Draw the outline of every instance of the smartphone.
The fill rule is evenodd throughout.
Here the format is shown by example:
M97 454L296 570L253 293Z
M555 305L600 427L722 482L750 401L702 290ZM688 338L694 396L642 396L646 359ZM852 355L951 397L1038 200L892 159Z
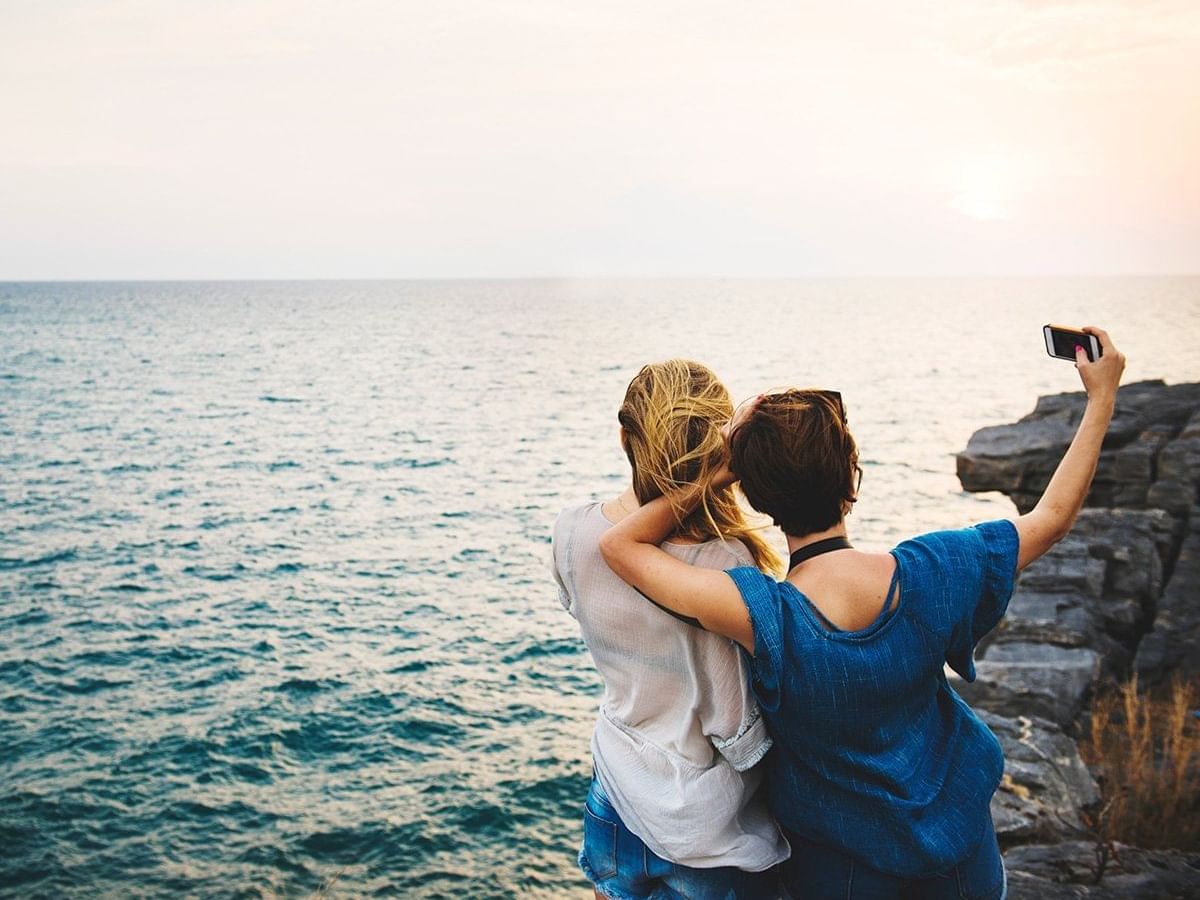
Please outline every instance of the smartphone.
M1065 359L1074 362L1076 358L1075 345L1082 345L1086 351L1089 361L1094 361L1102 355L1102 348L1098 340L1095 336L1076 329L1072 329L1056 325L1046 324L1043 329L1046 348L1049 355L1056 358Z

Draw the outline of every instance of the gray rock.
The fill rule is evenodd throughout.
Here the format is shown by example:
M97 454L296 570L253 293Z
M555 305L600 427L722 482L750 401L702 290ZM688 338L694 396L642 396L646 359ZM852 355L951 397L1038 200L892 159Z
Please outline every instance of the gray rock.
M1168 426L1159 424L1152 426L1140 434L1136 440L1118 450L1115 454L1109 476L1115 483L1148 483L1154 479L1156 472L1156 460L1161 449L1173 435L1173 430Z
M1034 508L1041 496L1041 491L1035 491L1028 492L1020 491L1011 493L1008 495L1014 504L1018 512L1022 514L1029 512Z
M1181 532L1181 518L1161 509L1102 509L1086 508L1081 511L1070 535L1087 543L1090 552L1093 556L1117 563L1134 571L1135 576L1141 577L1140 570L1153 566L1151 550L1159 557L1158 574L1161 578L1161 565L1171 558L1176 551ZM1161 582L1130 590L1125 585L1125 573L1119 569L1112 574L1117 582L1113 589L1131 596L1148 596L1157 594L1161 586Z
M1098 847L1095 841L1076 839L1050 845L1040 844L1029 844L1009 849L1005 854L1006 866L1046 880L1063 883L1091 884L1096 882L1099 865Z
M1028 845L1011 848L1005 855L1005 864L1009 874L1009 897L1013 900L1025 898L1067 897L1094 900L1193 900L1200 896L1200 855L1174 850L1144 850L1116 843L1098 882L1099 859L1097 843L1090 841L1066 841L1050 845Z
M1193 493L1200 478L1200 411L1196 411L1190 418L1176 438L1166 443L1158 454L1156 475L1158 479L1176 482L1192 488Z
M1071 534L1052 548L1049 552L1029 565L1019 576L1018 583L1022 589L1034 592L1075 592L1084 597L1098 599L1102 594L1104 588L1106 568L1104 560L1093 557L1088 542Z
M1064 422L1075 427L1081 419L1084 407L1084 396L1081 391L1039 396L1037 400L1033 412L1024 418L1029 419L1044 419ZM1163 381L1152 382L1161 385Z
M1103 453L1091 491L1090 502L1095 506L1141 508L1145 506L1149 489L1156 476L1156 466L1159 452L1172 436L1173 428L1165 425L1155 425L1139 434L1136 439L1122 447Z
M1187 679L1200 675L1200 505L1192 510L1189 520L1189 529L1176 560L1170 580L1158 604L1157 614L1152 629L1141 639L1134 664L1144 684L1156 684L1173 675Z
M1040 643L1068 647L1087 647L1099 653L1102 677L1126 675L1130 670L1132 654L1129 648L1115 640L1103 630L1103 620L1098 614L1101 603L1076 593L1037 593L1018 588L1011 599L1006 614L997 627L979 645L977 656L985 659L992 645L1012 643Z
M1071 732L1099 681L1136 670L1145 684L1171 677L1200 678L1200 384L1174 385L1144 381L1121 389L1089 497L1070 536L1021 574L1004 621L979 645L976 681L970 684L950 675L952 686L977 709L1003 744L1006 760L1004 781L992 800L992 815L1007 859L1010 899L1175 900L1200 897L1200 855L1118 846L1099 881L1097 845L1086 837L1084 818L1100 803L1096 784L1064 729ZM1060 460L1084 411L1085 396L1075 393L1040 398L1033 412L1017 423L979 430L956 461L965 490L1006 492L1021 513L1033 509Z
M1084 509L1078 518L1069 540L1076 544L1085 544L1090 557L1104 562L1104 585L1101 595L1088 607L1099 629L1123 647L1120 660L1098 639L1090 644L1105 656L1106 668L1113 674L1124 678L1128 673L1125 664L1153 619L1159 595L1162 591L1165 563L1171 560L1176 552L1180 530L1180 520L1164 510Z
M1013 718L1003 717L983 711L980 716L1000 741L1005 754L1005 776L991 803L993 821L1002 846L1025 841L1042 841L1077 837L1084 829L1082 813L1100 801L1096 783L1080 756L1076 744L1050 721L1023 716Z
M1152 486L1159 478L1194 487L1200 479L1200 421L1195 421L1200 404L1200 384L1165 385L1162 381L1147 381L1121 387L1088 505L1144 507L1150 500ZM1082 391L1040 398L1033 412L1016 423L985 428L975 433L955 461L962 487L968 491L1001 491L1009 495L1022 513L1028 511L1037 501L1066 450L1087 401Z
M1151 595L1162 569L1151 532L1153 526L1139 518L1131 524L1081 516L1076 530L1020 574L1008 613L992 637L980 646L985 657L991 643L1033 642L1072 647L1088 646L1101 656L1103 674L1118 676L1127 673L1135 644L1147 625L1153 605ZM1155 510L1151 522L1167 515Z
M998 628L981 643L980 654L990 663L1003 659L989 654L992 645L1046 643L1068 648L1089 648L1098 654L1100 662L1095 678L1125 678L1131 669L1134 652L1152 622L1163 585L1165 563L1172 561L1178 545L1181 519L1162 509L1088 509L1082 511L1071 534L1021 573L1008 613ZM1030 712L1049 717L1064 724L1065 709L1080 709L1091 686L1081 665L1067 670L1067 695L1060 696L1048 673L1028 670L1004 674L987 665L980 669L982 684L962 688L966 694L1007 713ZM1041 695L1035 707L1021 709L1021 696ZM1165 632L1154 640L1165 645L1171 636Z
M988 648L986 657L976 662L976 681L968 683L956 676L950 678L951 686L973 707L1010 717L1025 715L1045 718L1065 728L1073 723L1081 711L1101 673L1101 656L1090 648L1071 648L1032 642L996 643Z
M1001 491L1010 495L1016 492L1041 490L1069 445L1075 431L1075 424L1066 421L1026 419L1016 425L1003 425L984 428L972 435L967 448L956 456L957 473L965 491Z
M1162 478L1160 469L1160 477L1148 489L1146 501L1147 507L1164 510L1178 517L1185 517L1193 503L1199 498L1196 491L1191 484L1186 484L1173 480Z
M1191 383L1166 385L1158 379L1128 385L1119 389L1113 420L1109 430L1106 446L1121 446L1137 438L1143 431L1156 425L1167 427L1174 433L1179 433L1200 406L1200 384ZM1078 402L1084 403L1082 393L1074 395L1080 398Z
M1041 593L1021 586L1013 593L1005 616L991 636L989 643L1035 642L1055 644L1066 647L1093 646L1097 637L1094 615L1089 606L1090 600L1077 592Z
M1101 895L1089 893L1089 888L1078 885L1057 883L1013 869L1006 859L1008 883L1007 900L1089 900L1100 900Z

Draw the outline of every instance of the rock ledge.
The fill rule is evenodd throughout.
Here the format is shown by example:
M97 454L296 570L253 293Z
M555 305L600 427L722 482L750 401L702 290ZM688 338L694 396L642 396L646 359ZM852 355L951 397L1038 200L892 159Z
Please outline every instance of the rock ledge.
M975 683L952 678L953 687L977 709L1003 745L1007 762L1004 781L992 801L992 811L1010 875L1010 900L1200 898L1200 855L1119 846L1097 882L1097 843L1088 836L1085 822L1100 798L1095 781L1081 759L1074 739L1096 688L1138 674L1141 684L1155 684L1175 675L1186 679L1200 677L1200 384L1169 385L1152 380L1122 387L1091 492L1071 535L1021 574L1004 621L980 648ZM1003 491L1022 513L1032 509L1069 444L1085 406L1082 392L1041 397L1033 412L1016 423L978 430L957 458L957 472L965 491Z

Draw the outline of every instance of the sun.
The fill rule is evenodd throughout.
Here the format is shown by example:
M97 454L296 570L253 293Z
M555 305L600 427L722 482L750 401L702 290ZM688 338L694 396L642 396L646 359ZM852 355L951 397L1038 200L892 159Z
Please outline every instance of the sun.
M971 158L958 165L954 178L952 199L948 202L951 208L970 218L981 221L992 221L1010 218L1012 214L1012 201L1014 181L1011 167L1003 157L997 154L988 154Z

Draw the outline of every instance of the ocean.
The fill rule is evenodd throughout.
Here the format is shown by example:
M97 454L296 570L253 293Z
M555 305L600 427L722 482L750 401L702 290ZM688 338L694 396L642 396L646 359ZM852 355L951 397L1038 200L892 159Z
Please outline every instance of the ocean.
M562 506L618 493L628 476L615 421L625 386L643 362L684 355L709 364L727 383L736 402L766 388L795 384L840 389L863 456L862 498L848 524L856 544L881 550L914 533L1010 514L1006 498L961 493L952 458L976 429L1022 417L1040 395L1079 388L1072 365L1046 357L1040 328L1047 322L1105 327L1128 358L1125 380L1200 381L1200 277L1104 279L250 282L0 284L0 895L27 897L590 897L575 864L589 764L588 742L601 687L574 623L558 605L547 567L550 526Z

